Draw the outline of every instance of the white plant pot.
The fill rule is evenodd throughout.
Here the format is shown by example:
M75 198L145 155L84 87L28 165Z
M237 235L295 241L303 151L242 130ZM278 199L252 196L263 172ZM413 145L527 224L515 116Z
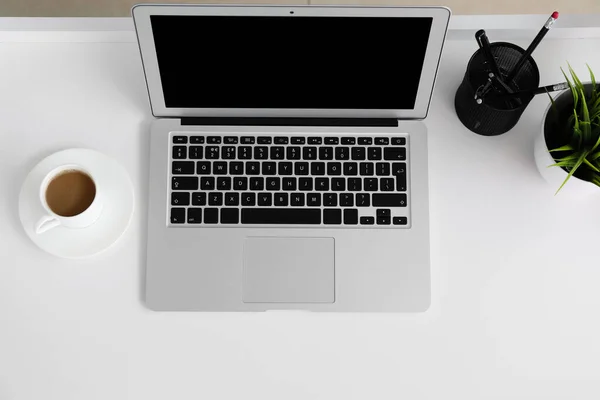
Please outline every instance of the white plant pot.
M548 150L548 148L545 137L544 128L547 116L551 109L551 104L549 104L542 119L540 134L537 136L534 147L534 155L537 168L544 179L557 190L566 178L568 174L563 168L557 167L548 167L556 162ZM591 194L600 194L600 188L592 183L572 176L558 194L559 195L565 194L577 196L587 196ZM570 91L564 91L558 96L571 96Z

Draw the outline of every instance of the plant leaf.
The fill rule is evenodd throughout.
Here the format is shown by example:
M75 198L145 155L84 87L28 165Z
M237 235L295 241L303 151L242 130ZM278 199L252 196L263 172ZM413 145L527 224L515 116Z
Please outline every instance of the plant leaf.
M588 161L585 157L583 160L583 163L590 167L590 168L596 172L600 172L600 169L599 169Z
M573 146L569 144L568 144L566 145L565 145L555 149L549 150L549 152L564 151L574 150Z
M578 103L578 96L577 91L569 78L562 68L561 66L561 71L563 74L568 85L571 90L572 95L574 102L574 107L576 110Z
M582 153L580 157L577 162L569 172L567 176L561 185L556 192L555 195L559 192L573 175L579 167L583 162L583 161L587 155L587 153Z
M590 66L586 62L586 65L590 74L592 85L592 89L595 93L596 89L596 80L593 72Z

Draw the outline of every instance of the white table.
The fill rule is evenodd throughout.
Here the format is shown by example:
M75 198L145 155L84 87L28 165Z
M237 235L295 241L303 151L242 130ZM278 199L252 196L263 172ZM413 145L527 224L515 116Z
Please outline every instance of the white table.
M304 312L236 313L154 313L143 307L141 283L144 271L148 133L151 118L138 50L129 20L62 20L0 19L0 318L0 400L185 399L459 399L598 399L600 395L600 268L596 249L600 240L600 210L598 198L572 199L554 195L535 168L532 151L547 98L538 95L514 130L500 137L479 137L463 128L453 112L453 97L471 53L477 48L472 36L476 28L487 27L492 41L508 38L525 47L546 16L454 17L430 114L426 121L429 130L431 206L432 307L424 314L316 314ZM62 260L41 252L26 237L18 219L17 198L22 179L40 159L57 150L77 146L97 149L119 160L129 172L135 185L136 211L131 228L117 245L98 257L83 261ZM581 73L587 60L600 76L600 17L563 17L535 54L544 84L561 81L560 67L568 60Z

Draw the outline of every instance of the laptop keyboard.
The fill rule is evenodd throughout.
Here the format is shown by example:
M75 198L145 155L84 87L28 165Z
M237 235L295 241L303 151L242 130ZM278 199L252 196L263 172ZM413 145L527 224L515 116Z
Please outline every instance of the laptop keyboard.
M186 134L173 132L171 136L170 165L169 217L171 226L232 226L271 226L386 227L405 228L409 226L408 149L407 137L397 135L364 137L360 136L332 136L272 135L239 136Z

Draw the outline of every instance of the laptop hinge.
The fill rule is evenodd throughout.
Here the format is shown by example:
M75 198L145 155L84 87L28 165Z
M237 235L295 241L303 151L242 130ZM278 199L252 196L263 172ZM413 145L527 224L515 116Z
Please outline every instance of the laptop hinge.
M239 126L330 126L353 127L398 127L398 120L394 118L278 118L256 117L185 117L181 119L181 125L185 126L194 125L216 125Z

